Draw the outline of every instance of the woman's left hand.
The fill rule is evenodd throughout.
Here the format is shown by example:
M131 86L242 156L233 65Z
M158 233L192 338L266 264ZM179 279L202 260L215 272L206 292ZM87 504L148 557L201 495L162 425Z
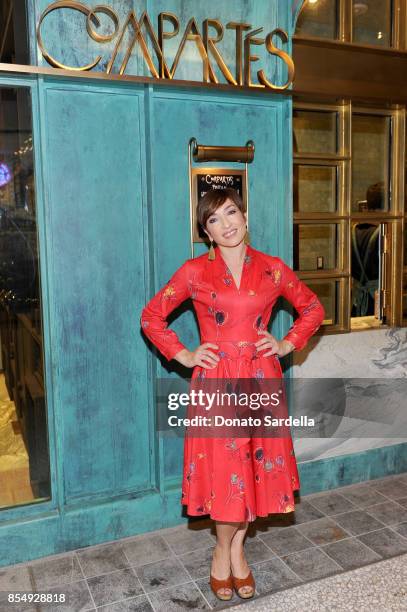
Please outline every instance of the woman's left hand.
M270 356L276 354L280 357L283 357L292 351L295 347L291 342L284 340L278 341L273 335L266 331L264 330L258 332L259 336L261 334L265 336L254 344L257 348L257 351L262 351L268 349L270 349L261 356L265 357Z

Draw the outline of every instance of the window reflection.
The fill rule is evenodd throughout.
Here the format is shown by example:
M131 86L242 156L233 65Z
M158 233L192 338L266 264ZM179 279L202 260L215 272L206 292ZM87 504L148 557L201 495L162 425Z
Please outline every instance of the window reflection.
M328 153L335 154L337 151L337 112L314 111L294 110L293 115L294 152L303 153Z
M333 223L329 224L294 224L295 269L302 271L331 270L336 267L337 237L337 224Z
M26 88L0 88L0 331L2 371L0 375L0 507L8 507L50 496L49 459L43 365L39 265L37 234L30 90Z
M296 35L303 36L309 36L333 39L338 38L337 29L337 24L338 8L339 2L336 0L311 0L306 3L298 18L296 30Z
M335 212L337 208L337 166L302 164L295 164L293 182L294 212Z
M391 46L392 0L353 0L353 41L358 43L385 46Z
M351 262L352 270L352 306L351 317L357 317L371 316L375 315L375 303L377 303L379 287L380 247L380 224L364 223L355 223L352 227L351 237L352 243L352 258Z
M339 291L339 281L333 280L332 281L326 280L315 280L313 281L307 281L307 286L316 293L325 310L325 318L323 323L327 325L338 325L338 308L337 310Z
M26 0L2 0L0 3L0 30L1 34L0 55L0 62L7 63L30 64L29 57L29 50L27 30L27 15Z
M391 118L386 116L363 115L355 113L352 117L352 212L363 212L369 208L377 210L388 210L389 204L390 134ZM368 203L374 199L374 205Z

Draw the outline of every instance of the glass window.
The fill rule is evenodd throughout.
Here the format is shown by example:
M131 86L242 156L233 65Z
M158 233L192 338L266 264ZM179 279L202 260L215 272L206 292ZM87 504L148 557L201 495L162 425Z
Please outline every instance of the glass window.
M303 224L299 223L294 225L294 238L295 264L295 269L301 271L331 270L336 268L337 238L337 224L333 223L319 224Z
M337 151L337 122L338 116L336 112L295 110L293 114L294 148L294 153L328 153L335 154Z
M335 212L337 209L337 176L338 170L337 166L309 164L294 164L294 212Z
M0 400L1 416L0 439L0 504L2 508L35 501L50 497L50 477L44 377L42 350L42 334L39 267L34 176L33 143L31 111L31 97L29 88L0 88L0 341L1 345Z
M390 135L391 123L391 118L387 116L366 115L354 113L352 117L352 212L361 212L373 210L389 210L389 180L390 158L390 147L391 139Z
M353 41L362 44L366 44L386 46L391 46L392 1L393 0L353 0Z
M339 1L335 0L308 0L301 12L297 20L296 35L303 36L308 36L332 39L338 38L337 27L337 18Z
M375 315L375 304L377 300L377 294L380 288L379 283L380 255L379 244L380 246L380 224L364 222L353 224L351 230L351 264L352 286L352 298L351 317L362 317Z
M5 63L30 64L29 57L27 18L26 4L25 0L3 0L0 4L0 62Z
M338 318L338 311L339 281L333 280L313 280L312 282L306 281L307 286L316 293L325 310L325 318L323 323L326 325L336 325L339 323Z

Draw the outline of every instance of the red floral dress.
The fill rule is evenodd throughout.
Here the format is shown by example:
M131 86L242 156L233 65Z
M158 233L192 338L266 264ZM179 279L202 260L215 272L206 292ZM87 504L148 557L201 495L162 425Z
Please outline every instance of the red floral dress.
M215 248L215 260L210 261L206 254L187 260L144 308L141 315L141 326L146 335L169 361L184 347L174 331L168 328L166 319L170 312L186 299L191 298L199 322L201 343L212 342L220 348L211 350L220 357L216 367L211 369L194 366L192 380L199 378L283 378L278 355L263 357L267 350L257 352L254 343L265 336L257 334L259 330L266 330L274 304L280 295L294 305L299 315L285 337L295 346L295 350L301 350L320 326L324 318L324 309L317 297L280 258L266 254L247 244L240 285L238 289L218 247ZM291 437L235 438L209 438L185 436L181 504L187 505L187 513L192 516L207 515L216 520L233 522L252 521L258 516L266 516L270 513L286 513L294 510L293 491L300 488L299 476Z

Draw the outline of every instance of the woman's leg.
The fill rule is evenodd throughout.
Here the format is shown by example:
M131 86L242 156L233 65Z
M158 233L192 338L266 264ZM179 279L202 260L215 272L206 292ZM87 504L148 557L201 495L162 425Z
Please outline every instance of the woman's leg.
M231 543L232 539L239 527L239 523L231 523L215 521L216 526L217 542L214 550L211 568L211 574L216 578L221 580L226 579L230 576L231 570ZM229 595L231 594L231 590L227 588L218 590L220 594Z
M247 563L244 552L244 541L249 523L245 522L246 523L240 523L231 541L231 568L234 576L240 578L245 578L249 573L250 569ZM248 594L253 590L251 586L246 586L239 589L239 592Z

